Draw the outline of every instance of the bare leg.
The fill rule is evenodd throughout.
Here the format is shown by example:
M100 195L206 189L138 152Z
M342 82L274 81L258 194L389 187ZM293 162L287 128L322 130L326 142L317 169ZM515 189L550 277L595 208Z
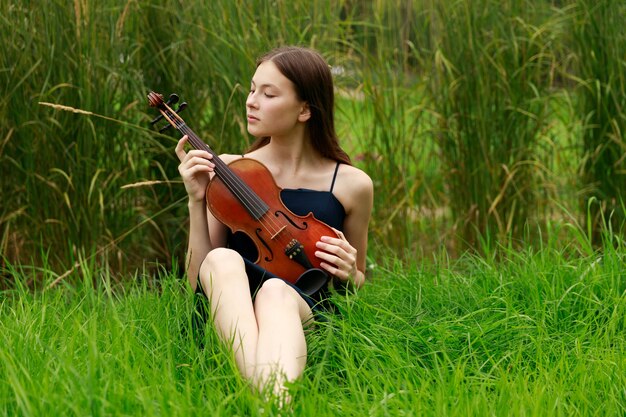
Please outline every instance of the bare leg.
M258 329L244 263L241 257L237 252L224 248L216 248L209 253L202 264L200 270L200 279L204 290L210 302L214 322L219 336L226 343L231 343L237 365L243 376L250 381L254 378L255 368L256 347L258 338Z
M263 284L256 297L254 307L259 330L256 354L256 383L259 388L271 388L274 393L280 395L284 389L285 382L297 379L302 373L306 364L307 350L303 324L312 317L311 309L298 293L283 281L278 279L270 279ZM271 387L266 386L271 383Z
M226 343L231 343L237 365L243 376L255 384L262 391L269 387L274 394L282 394L285 382L295 380L302 374L306 361L307 350L303 327L303 323L311 321L312 315L310 307L295 290L280 279L271 279L266 281L258 292L253 306L243 260L239 254L227 248L216 248L208 254L200 269L200 280L210 302L214 322L219 336Z

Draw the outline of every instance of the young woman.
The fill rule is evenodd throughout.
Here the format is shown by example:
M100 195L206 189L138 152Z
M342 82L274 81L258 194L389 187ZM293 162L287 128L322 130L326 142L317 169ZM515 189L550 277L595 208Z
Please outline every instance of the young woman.
M283 47L272 51L259 59L246 103L248 130L257 140L244 156L262 162L269 170L281 190L281 199L294 214L303 215L313 212L315 217L336 229L337 236L323 236L316 245L322 268L344 284L359 287L364 283L368 226L373 203L373 184L368 175L351 165L349 157L339 146L334 127L334 90L329 66L317 52L305 48ZM299 378L306 364L307 350L304 328L325 295L325 288L310 298L296 287L279 278L272 277L253 264L256 259L254 243L242 233L233 234L208 211L205 202L205 191L214 167L210 153L197 150L185 151L186 135L177 143L176 153L181 162L179 168L189 199L188 203L190 220L187 272L192 289L201 289L209 301L213 320L220 338L232 347L238 368L243 376L261 390L270 389L276 393L283 392L286 382ZM220 155L223 162L230 163L243 155Z

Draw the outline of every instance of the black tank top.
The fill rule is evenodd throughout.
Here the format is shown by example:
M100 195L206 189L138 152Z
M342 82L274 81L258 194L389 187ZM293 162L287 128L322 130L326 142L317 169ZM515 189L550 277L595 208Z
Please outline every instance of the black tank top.
M285 206L296 215L305 216L311 213L319 220L339 230L343 231L343 224L345 217L345 210L342 204L332 193L340 163L338 162L335 169L329 191L322 191L306 189L282 189L280 195ZM256 261L258 253L253 242L244 232L229 233L227 239L227 247L235 250L245 258L252 262Z

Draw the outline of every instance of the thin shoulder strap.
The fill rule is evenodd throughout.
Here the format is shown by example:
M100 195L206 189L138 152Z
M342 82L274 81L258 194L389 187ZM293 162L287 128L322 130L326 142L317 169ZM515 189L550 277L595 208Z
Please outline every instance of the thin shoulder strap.
M333 190L336 178L338 171L338 167L339 169L340 162L337 162L334 172L330 189L330 192L334 191Z

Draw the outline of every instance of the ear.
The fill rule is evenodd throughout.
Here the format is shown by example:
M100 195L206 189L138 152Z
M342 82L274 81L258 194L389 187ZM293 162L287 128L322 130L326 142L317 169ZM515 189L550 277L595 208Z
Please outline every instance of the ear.
M308 103L304 102L299 115L298 117L298 121L303 123L309 120L311 116L311 111Z

